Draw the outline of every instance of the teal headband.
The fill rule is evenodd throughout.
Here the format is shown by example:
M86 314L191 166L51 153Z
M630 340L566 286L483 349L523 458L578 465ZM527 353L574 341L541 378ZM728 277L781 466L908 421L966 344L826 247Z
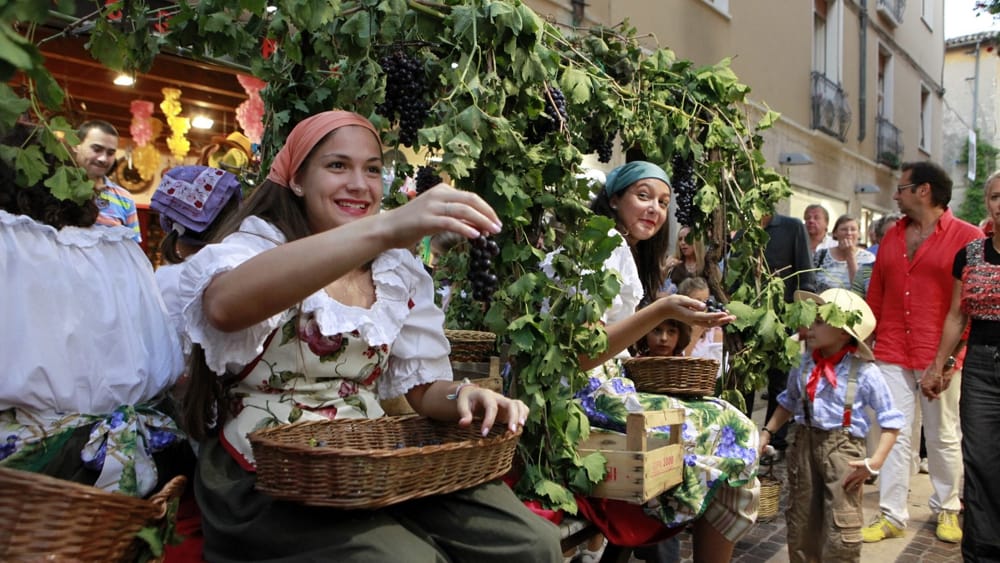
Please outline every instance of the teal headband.
M611 196L622 191L631 185L641 180L651 178L661 180L669 186L670 182L667 173L660 167L652 163L644 161L633 161L612 170L606 177L605 189L606 195Z

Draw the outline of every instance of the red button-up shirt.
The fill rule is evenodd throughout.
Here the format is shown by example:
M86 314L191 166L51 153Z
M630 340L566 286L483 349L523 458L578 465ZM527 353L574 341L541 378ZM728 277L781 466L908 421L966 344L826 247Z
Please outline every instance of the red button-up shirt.
M982 237L982 230L955 217L947 208L936 225L933 233L921 244L912 260L907 257L905 235L910 219L905 216L885 234L878 251L866 299L877 319L874 353L876 359L915 370L924 370L934 359L941 339L944 319L950 307L954 281L951 271L956 253L968 243Z

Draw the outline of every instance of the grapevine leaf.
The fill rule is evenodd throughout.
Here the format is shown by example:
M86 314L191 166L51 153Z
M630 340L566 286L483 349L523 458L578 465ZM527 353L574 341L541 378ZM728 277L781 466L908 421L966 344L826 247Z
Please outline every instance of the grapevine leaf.
M564 72L560 80L560 85L567 99L573 103L580 104L586 103L590 100L591 88L590 77L583 72L573 67L568 67Z
M766 113L761 117L756 126L758 131L768 129L772 127L780 118L781 114L772 110L768 109Z
M15 154L15 164L17 171L25 176L25 185L31 186L36 184L49 173L48 167L40 148L37 146L28 146L22 149L15 147L9 147ZM7 160L8 156L4 154L4 159Z
M0 28L0 59L5 60L15 67L21 69L27 69L33 66L34 58L31 53L38 50L11 27L4 26Z
M0 125L8 127L13 126L17 120L30 106L30 100L24 99L16 95L10 87L5 83L0 83Z
M345 33L353 37L357 46L365 48L370 44L372 30L370 17L367 11L362 10L355 13L344 23L342 30Z
M44 68L37 68L26 73L35 81L36 92L42 104L50 108L57 108L63 105L64 93L62 89L55 80L53 76Z

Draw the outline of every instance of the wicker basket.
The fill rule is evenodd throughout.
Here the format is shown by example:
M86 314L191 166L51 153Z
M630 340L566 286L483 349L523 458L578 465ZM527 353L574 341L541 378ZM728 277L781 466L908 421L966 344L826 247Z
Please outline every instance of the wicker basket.
M318 506L329 506L343 509L378 508L414 498L447 493L481 484L504 475L511 467L520 432L510 432L504 424L495 424L486 438L481 437L477 421L468 428L461 428L455 422L444 423L417 416L299 422L257 431L249 435L256 461L258 490L278 498Z
M142 543L135 535L144 527L161 525L167 513L169 500L180 497L187 480L182 476L175 477L161 490L148 499L141 499L39 474L0 467L0 541L0 560L135 561Z
M714 394L719 362L713 359L682 357L640 357L624 359L622 363L628 377L634 381L637 391L650 393L687 396L709 396Z
M776 517L779 511L779 505L782 482L769 475L759 475L760 487L760 496L758 512L758 521L768 521Z
M445 330L445 335L451 346L450 360L454 362L488 362L490 357L495 354L496 340L496 334L489 332L462 330Z

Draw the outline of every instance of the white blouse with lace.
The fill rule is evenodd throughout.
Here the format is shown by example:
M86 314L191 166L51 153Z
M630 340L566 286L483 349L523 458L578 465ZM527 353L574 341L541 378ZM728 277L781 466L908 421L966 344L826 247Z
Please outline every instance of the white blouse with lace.
M242 374L242 378L230 391L232 413L223 430L222 439L245 468L252 469L253 457L246 435L254 430L288 422L348 417L376 417L384 414L378 400L401 396L415 386L453 377L448 355L451 350L443 331L444 315L434 302L433 282L417 258L405 250L389 250L376 257L370 266L377 299L370 309L341 304L321 289L305 298L299 305L243 330L225 333L209 325L202 309L202 293L214 277L285 241L284 236L271 224L254 216L243 221L240 230L217 244L209 245L185 262L180 274L178 294L185 337L204 348L207 367L218 374Z

